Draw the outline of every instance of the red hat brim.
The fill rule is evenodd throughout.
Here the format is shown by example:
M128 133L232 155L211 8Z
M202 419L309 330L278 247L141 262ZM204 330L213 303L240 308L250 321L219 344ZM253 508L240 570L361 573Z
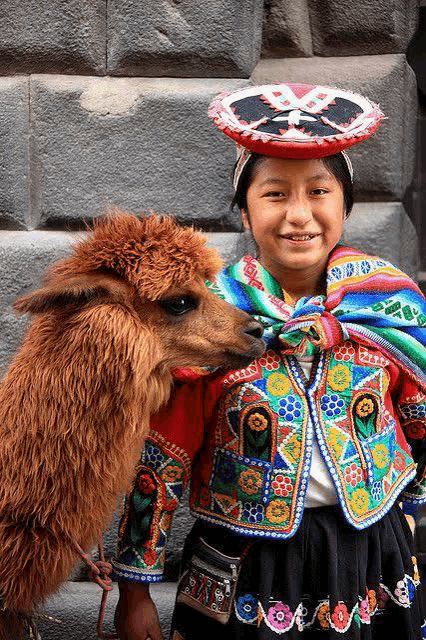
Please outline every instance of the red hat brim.
M229 94L221 94L214 99L209 108L209 115L219 129L238 144L243 146L253 152L273 157L290 158L318 158L337 153L366 139L376 130L384 116L378 106L361 96L341 89L303 84L274 84L245 88Z

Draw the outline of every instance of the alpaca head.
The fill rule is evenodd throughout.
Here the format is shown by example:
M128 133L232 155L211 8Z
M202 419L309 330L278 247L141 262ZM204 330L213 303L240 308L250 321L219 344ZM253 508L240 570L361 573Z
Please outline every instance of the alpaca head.
M232 307L212 294L203 281L212 279L222 264L215 250L205 246L206 239L203 234L178 226L171 217L154 215L141 218L115 210L96 223L92 232L74 247L71 255L53 265L46 278L44 288L21 298L14 304L17 310L35 313L56 312L72 314L83 308L101 306L105 313L105 305L117 306L126 311L133 327L139 326L141 331L154 337L156 346L155 364L165 365L169 370L189 366L208 366L234 368L245 366L264 351L260 326L246 314Z

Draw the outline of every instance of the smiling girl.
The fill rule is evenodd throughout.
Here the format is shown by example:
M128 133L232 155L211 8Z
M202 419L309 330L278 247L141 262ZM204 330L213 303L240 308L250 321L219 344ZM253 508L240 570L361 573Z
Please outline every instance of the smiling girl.
M160 640L161 633L148 585L161 579L171 515L190 480L190 507L197 520L187 539L172 626L171 640L300 639L345 638L353 640L418 639L426 636L418 587L420 583L410 530L397 502L402 499L417 505L425 501L426 355L426 304L418 288L407 276L385 261L337 244L353 203L352 168L344 149L370 136L383 114L366 99L341 90L303 85L273 85L247 88L215 99L209 111L217 126L240 145L234 176L234 205L239 206L243 227L253 235L257 256L248 255L221 273L210 287L220 296L251 314L264 325L265 353L244 369L185 379L182 371L170 402L154 420L121 523L118 555L113 569L121 587L115 622L121 640Z

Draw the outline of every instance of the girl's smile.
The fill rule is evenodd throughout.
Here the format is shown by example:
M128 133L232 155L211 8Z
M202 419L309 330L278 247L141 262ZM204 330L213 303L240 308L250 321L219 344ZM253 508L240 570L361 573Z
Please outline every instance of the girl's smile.
M250 229L258 248L260 262L274 277L287 292L297 297L318 292L319 284L330 252L338 242L341 235L344 216L344 198L341 184L319 159L284 159L264 157L256 164L251 182L247 190L247 208L241 212L245 229Z

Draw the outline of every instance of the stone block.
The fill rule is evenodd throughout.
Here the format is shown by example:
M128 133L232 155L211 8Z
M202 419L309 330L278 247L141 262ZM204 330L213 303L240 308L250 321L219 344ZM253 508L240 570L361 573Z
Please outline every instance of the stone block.
M261 41L263 0L211 0L203 3L186 0L158 0L154 2L141 2L137 0L108 0L108 39L107 72L111 75L195 77L248 77L258 60Z
M231 91L247 84L244 80L113 78L91 78L71 76L36 75L31 77L31 91L33 142L33 171L37 184L37 201L33 204L41 226L71 225L99 215L113 204L136 213L147 209L175 214L180 220L195 221L205 229L240 229L239 217L229 211L232 196L231 175L235 157L235 145L218 132L207 116L207 106L218 91Z
M419 266L419 258L418 241L415 229L402 204L403 203L357 203L348 219L345 223L341 243L353 247L371 255L376 255L391 262L414 279L416 279Z
M48 265L68 252L71 242L80 234L59 232L33 231L29 232L17 231L0 231L0 375L3 373L9 360L18 347L27 322L27 316L18 316L13 312L11 305L15 298L29 290L39 286L40 280Z
M96 626L101 599L101 590L96 584L81 582L77 583L68 583L54 596L47 601L44 611L49 617L41 620L39 624L39 631L43 640L79 640L96 638ZM150 592L158 610L160 624L164 638L168 638L171 624L171 617L173 609L177 585L173 583L161 583L150 585ZM108 594L104 620L104 631L114 631L113 621L115 608L118 600L118 585L113 583L113 590Z
M263 24L262 47L262 58L308 57L313 55L312 41L307 0L294 0L290 3L286 0L265 0Z
M314 53L321 56L336 56L367 55L371 53L380 54L405 52L416 31L418 20L418 0L398 0L390 2L386 0L359 0L355 3L338 0L308 0Z
M29 143L29 79L24 77L0 78L0 220L0 227L7 228L25 228L31 224L30 213Z
M407 63L404 54L323 58L316 57L308 59L263 60L258 64L251 77L252 81L257 84L282 81L329 85L348 89L366 96L374 102L378 104L387 117L372 138L350 149L349 154L354 164L356 192L358 199L366 201L375 200L401 200L413 177L415 157L417 102L416 81L412 70Z
M2 35L0 47L0 75L9 75L19 73L61 73L104 74L106 61L106 0L92 0L86 3L79 0L28 0L24 1L2 0L0 16L0 31Z

